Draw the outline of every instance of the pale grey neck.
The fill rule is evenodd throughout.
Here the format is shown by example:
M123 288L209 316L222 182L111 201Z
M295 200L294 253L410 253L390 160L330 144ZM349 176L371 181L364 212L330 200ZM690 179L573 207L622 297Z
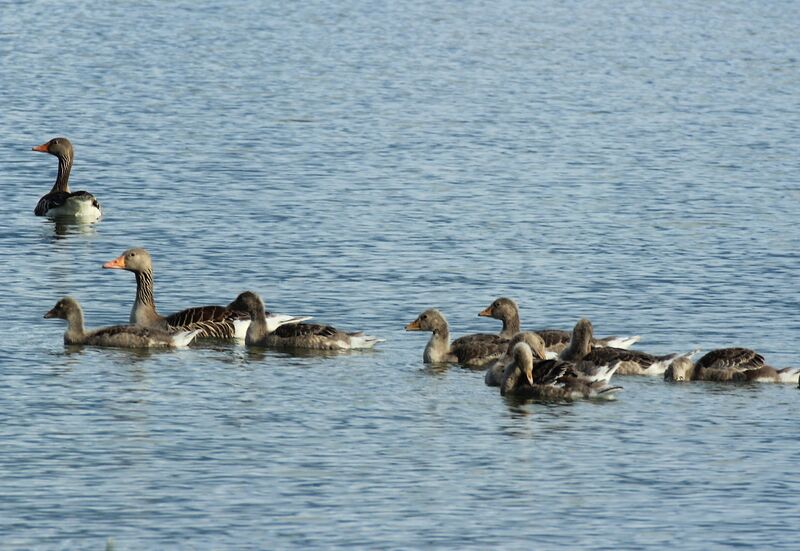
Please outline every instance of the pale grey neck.
M263 308L260 308L256 311L250 312L251 322L247 329L245 340L245 345L257 345L263 343L269 333L265 313Z
M520 321L519 314L515 312L511 315L503 318L502 320L503 324L503 328L499 336L509 339L519 332L520 332Z
M154 287L152 270L134 271L136 279L137 289L135 301L131 311L130 320L131 324L140 326L149 327L163 325L163 319L157 312L154 297Z
M68 326L65 335L65 341L69 343L79 342L84 337L86 333L84 325L84 318L82 310L78 309L78 310L70 312L67 317Z
M586 339L582 341L572 338L567 346L558 357L561 359L567 361L579 361L591 351L591 339Z
M423 358L426 363L435 363L447 361L450 353L450 347L449 330L445 328L434 331L425 349Z
M68 182L72 164L72 158L68 153L63 156L58 156L59 164L57 177L51 192L69 192Z

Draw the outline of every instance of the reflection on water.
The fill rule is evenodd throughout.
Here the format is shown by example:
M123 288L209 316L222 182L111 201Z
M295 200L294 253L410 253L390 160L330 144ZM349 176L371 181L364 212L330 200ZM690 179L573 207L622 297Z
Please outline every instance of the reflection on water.
M707 3L431 2L386 3L379 11L347 2L302 2L265 15L264 3L242 0L220 8L184 3L18 3L2 12L3 28L17 29L0 40L3 129L0 140L3 187L0 240L0 442L0 531L3 549L85 549L113 541L118 549L253 548L531 549L630 549L797 548L798 389L793 385L666 384L658 378L629 377L616 401L557 404L518 401L484 385L482 372L421 362L425 341L401 328L424 308L437 307L447 314L453 337L491 329L475 314L498 295L517 299L525 326L571 327L585 315L602 334L642 334L638 348L657 353L737 345L755 347L775 366L797 365L798 167L797 66L798 9L788 2L739 1L709 11ZM128 322L134 279L108 276L99 266L132 246L145 246L155 258L158 310L168 313L199 304L226 304L245 288L258 291L276 311L304 314L386 338L374 351L290 353L210 342L175 351L63 347L63 325L40 318L64 294L80 299L90 328ZM32 216L33 204L52 180L52 170L19 146L66 134L78 150L73 187L99 192L105 216L98 224L64 224Z

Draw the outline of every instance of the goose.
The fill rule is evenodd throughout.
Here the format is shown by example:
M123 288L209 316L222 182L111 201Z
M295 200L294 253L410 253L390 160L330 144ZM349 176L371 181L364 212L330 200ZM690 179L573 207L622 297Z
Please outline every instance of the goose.
M252 320L245 337L245 345L250 346L257 346L286 349L337 350L364 349L372 348L384 339L366 335L361 332L346 333L328 325L298 323L281 326L273 330L268 326L262 299L255 293L250 291L245 291L238 296L232 304L248 313Z
M175 333L171 333L157 329L126 325L111 326L87 331L84 327L84 317L82 309L78 301L68 296L59 300L54 307L44 315L45 319L55 318L67 320L68 324L67 330L64 334L64 343L68 345L89 345L105 347L132 348L187 347L201 330L186 331Z
M40 198L34 210L34 215L60 219L69 218L74 218L86 221L95 221L102 215L101 208L96 198L91 194L85 191L70 192L68 182L73 160L73 148L71 142L65 137L56 137L41 145L33 147L33 151L44 152L55 156L59 159L58 173L54 184L50 192Z
M620 375L662 375L674 360L681 357L692 357L698 351L692 351L682 355L677 353L655 356L644 352L610 347L591 348L593 329L591 322L586 319L581 319L576 324L568 347L559 354L559 359L573 362L582 370L589 370L594 366L604 366L619 362L616 373Z
M506 297L500 297L479 313L478 317L489 317L502 321L503 325L500 336L510 338L520 331L520 316L518 306L514 300ZM567 347L572 335L569 331L554 329L545 329L534 331L541 336L548 351L558 353ZM599 339L592 338L592 345L598 347L606 346L627 349L641 339L639 335L627 337L621 337L611 336Z
M664 374L665 381L693 381L697 380L721 382L753 382L786 383L796 384L800 383L800 369L790 368L777 369L765 364L763 356L748 348L735 347L712 350L703 356L694 364L690 358L680 358L674 361Z
M616 369L616 365L607 369L596 381L589 382L579 376L573 371L570 363L557 360L547 360L535 363L532 350L526 342L522 341L513 346L513 360L504 371L500 395L551 401L571 401L579 399L594 398L613 399L616 392L623 389L618 386L609 386L608 382Z
M200 338L244 339L250 323L250 315L236 306L236 300L227 306L212 305L190 308L177 312L165 317L158 314L154 299L152 258L144 248L131 248L115 259L102 265L106 269L120 269L134 272L137 286L136 298L130 314L130 324L166 330L175 329L201 329ZM274 330L283 325L297 323L311 318L282 315L270 315L267 319L268 326Z
M508 339L495 334L473 334L464 336L450 342L448 323L444 315L436 309L428 309L419 315L416 319L405 326L405 331L431 331L432 335L423 353L423 362L428 363L436 363L447 362L458 363L465 367L474 368L484 368L489 363L502 357L507 348Z
M488 386L500 386L502 382L503 374L506 368L513 360L513 350L516 344L520 342L526 342L532 350L533 356L535 361L540 361L546 359L546 351L544 342L540 335L534 332L519 332L512 337L507 346L505 355L490 364L485 375L484 383Z

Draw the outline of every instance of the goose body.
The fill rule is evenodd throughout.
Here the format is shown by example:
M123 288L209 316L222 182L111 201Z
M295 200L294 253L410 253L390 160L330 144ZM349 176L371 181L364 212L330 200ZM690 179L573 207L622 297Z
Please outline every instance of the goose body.
M782 383L798 384L800 380L800 369L791 368L777 369L765 364L762 356L749 348L730 348L716 349L709 352L694 363L688 358L682 358L674 362L664 373L665 380L673 381L751 382Z
M65 319L69 323L64 336L64 343L70 345L90 345L104 347L131 348L149 348L186 347L196 337L200 330L171 333L157 329L133 326L117 325L91 330L84 329L84 318L82 310L78 302L70 297L64 297L49 311L43 317Z
M576 323L569 346L559 354L559 359L575 363L579 370L584 371L590 370L595 366L603 366L618 364L616 373L620 375L662 375L673 361L681 357L690 357L696 353L695 351L684 354L670 354L658 356L635 350L629 350L611 347L592 347L593 326L588 319L581 319Z
M213 305L189 308L163 317L157 311L154 298L154 288L152 258L144 248L131 248L117 258L102 265L107 269L123 269L134 273L137 285L136 298L130 314L130 324L164 330L200 330L199 338L232 339L244 340L251 320L248 313L238 307L235 300L227 306ZM268 324L276 328L282 325L304 321L309 317L281 316L270 316Z
M500 386L502 382L504 373L507 366L514 361L514 346L520 342L526 342L531 349L533 355L534 361L539 361L547 359L544 341L540 335L534 332L519 332L511 338L507 346L506 352L504 356L490 363L485 375L484 381L487 386Z
M503 325L499 335L509 339L520 331L520 317L518 305L511 298L500 297L477 315L481 317L489 317L502 321ZM572 337L572 332L556 329L543 329L534 331L543 339L547 351L559 353L567 347ZM592 337L591 342L594 347L610 346L627 349L640 340L640 336L619 337L613 336L597 339Z
M622 389L617 386L611 387L607 384L617 367L612 367L595 380L591 381L582 378L575 372L571 363L558 360L547 360L535 362L533 352L528 344L523 341L515 345L513 351L513 360L504 371L501 387L501 395L549 401L571 401L580 399L597 398L612 399L617 391Z
M405 326L406 331L430 331L432 335L423 354L423 362L428 363L458 363L465 367L474 368L485 368L489 363L501 358L505 353L510 339L494 334L473 334L464 336L450 342L449 327L446 319L442 313L435 309L430 309L425 311L412 322Z
M32 150L51 154L57 157L59 161L58 173L54 184L50 192L40 198L34 210L34 215L60 219L71 218L88 222L94 221L100 218L102 214L99 202L91 193L84 191L70 192L68 184L69 177L71 170L74 151L69 139L57 137L41 145L32 148Z
M328 350L343 350L372 348L384 339L362 334L362 332L344 332L328 325L297 323L289 325L282 325L273 330L269 327L265 313L263 301L256 293L246 291L238 296L232 304L244 308L252 320L245 337L245 345L250 346L258 346L283 349Z

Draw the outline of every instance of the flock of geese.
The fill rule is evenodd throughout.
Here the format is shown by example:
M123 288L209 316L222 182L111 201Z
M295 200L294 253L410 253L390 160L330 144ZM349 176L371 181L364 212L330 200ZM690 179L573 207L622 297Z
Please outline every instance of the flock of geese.
M495 334L482 333L464 336L451 341L448 323L444 315L436 309L427 309L404 328L408 331L426 331L432 333L423 354L424 363L456 363L466 368L486 370L485 384L499 387L502 395L549 400L573 400L585 398L612 398L622 387L610 384L613 375L638 375L661 376L672 381L771 382L800 384L800 368L776 369L766 364L763 356L750 349L738 347L711 350L694 363L695 351L657 356L629 348L640 340L640 336L595 338L590 320L580 319L571 332L557 329L521 331L519 307L512 299L499 298L477 315L502 321L502 330ZM44 317L67 320L64 344L130 348L185 347L196 339L242 339L246 345L281 349L342 350L371 348L383 340L360 332L345 332L328 325L305 323L310 317L270 314L257 294L250 291L242 292L231 304L194 307L165 316L158 313L154 297L152 257L144 248L131 248L102 268L126 270L135 273L136 295L128 324L86 330L81 305L71 297L63 297ZM96 221L102 214L100 203L87 191L70 192L68 182L73 160L73 147L67 138L58 137L32 149L57 156L59 163L57 178L50 192L40 199L34 211L36 215L62 220Z

